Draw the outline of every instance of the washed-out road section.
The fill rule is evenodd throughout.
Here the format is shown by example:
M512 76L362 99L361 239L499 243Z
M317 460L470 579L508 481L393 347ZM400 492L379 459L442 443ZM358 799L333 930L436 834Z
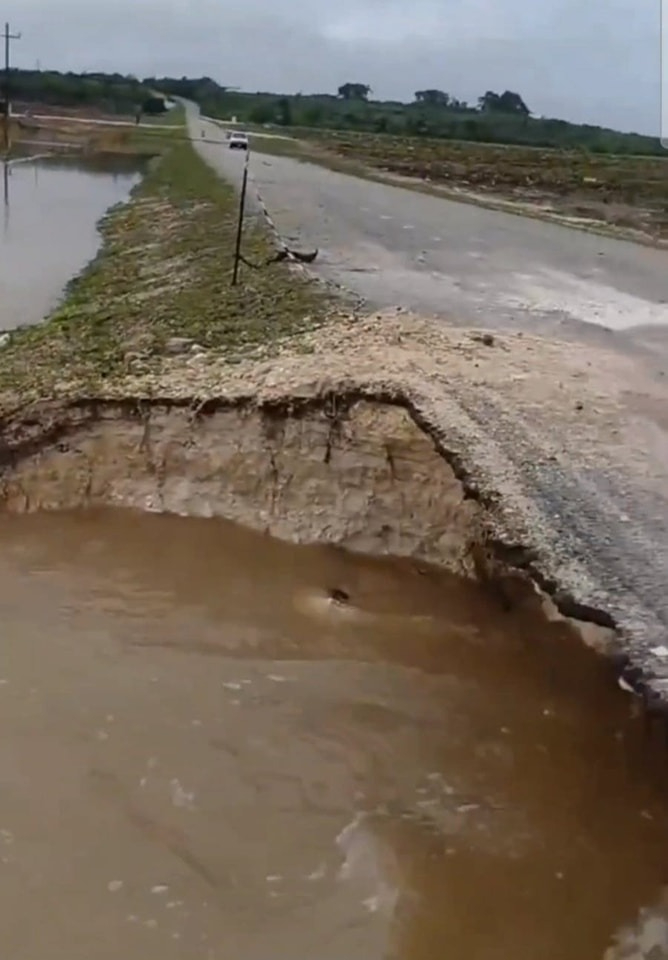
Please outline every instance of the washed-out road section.
M607 611L634 641L635 662L646 662L647 673L668 683L668 667L652 654L660 640L668 645L668 404L668 337L668 252L497 211L457 203L404 188L359 179L287 157L252 154L250 205L261 195L283 238L296 247L320 249L315 273L359 294L372 309L397 305L459 325L490 328L573 341L580 371L572 374L552 371L536 340L536 362L549 380L568 375L559 412L511 377L503 387L504 351L497 352L500 371L495 383L459 381L455 400L461 415L451 430L473 459L505 464L499 478L499 492L511 482L531 508L533 526L555 557L565 591L585 596L589 611ZM188 125L201 155L225 178L238 185L244 158L228 148L220 128L187 106ZM596 373L596 398L589 391L584 412L573 396L573 383L590 369Z

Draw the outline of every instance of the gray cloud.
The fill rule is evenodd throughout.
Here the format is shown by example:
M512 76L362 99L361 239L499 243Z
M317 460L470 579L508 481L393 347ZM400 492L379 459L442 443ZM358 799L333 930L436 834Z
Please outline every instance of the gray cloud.
M13 27L24 34L11 54L16 65L76 69L116 70L139 74L210 75L220 82L245 89L289 92L334 91L344 81L367 82L379 98L410 98L415 89L436 86L471 102L487 89L517 89L536 113L657 134L660 114L660 0L454 0L274 0L116 0L95 6L88 0L15 0L15 9L7 8Z

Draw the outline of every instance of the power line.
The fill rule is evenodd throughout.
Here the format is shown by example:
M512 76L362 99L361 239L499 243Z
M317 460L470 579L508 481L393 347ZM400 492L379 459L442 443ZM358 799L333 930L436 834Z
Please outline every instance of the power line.
M6 22L3 36L5 43L4 91L4 139L5 151L9 151L10 141L9 133L10 113L11 109L10 102L10 44L12 40L17 40L21 39L21 33L13 34L10 31L10 27L8 22Z

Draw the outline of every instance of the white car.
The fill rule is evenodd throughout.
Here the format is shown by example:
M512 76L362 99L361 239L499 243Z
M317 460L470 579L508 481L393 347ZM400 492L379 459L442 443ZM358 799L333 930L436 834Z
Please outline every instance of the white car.
M233 149L248 150L249 144L248 136L243 133L231 133L228 139L229 149Z

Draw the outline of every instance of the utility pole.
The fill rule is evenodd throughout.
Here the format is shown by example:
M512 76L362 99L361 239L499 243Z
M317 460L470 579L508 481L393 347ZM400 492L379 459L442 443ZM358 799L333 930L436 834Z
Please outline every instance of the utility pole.
M21 38L21 33L11 34L9 23L6 22L4 31L5 51L4 84L4 121L3 125L4 133L4 141L5 151L9 152L10 138L9 132L10 128L10 42Z

